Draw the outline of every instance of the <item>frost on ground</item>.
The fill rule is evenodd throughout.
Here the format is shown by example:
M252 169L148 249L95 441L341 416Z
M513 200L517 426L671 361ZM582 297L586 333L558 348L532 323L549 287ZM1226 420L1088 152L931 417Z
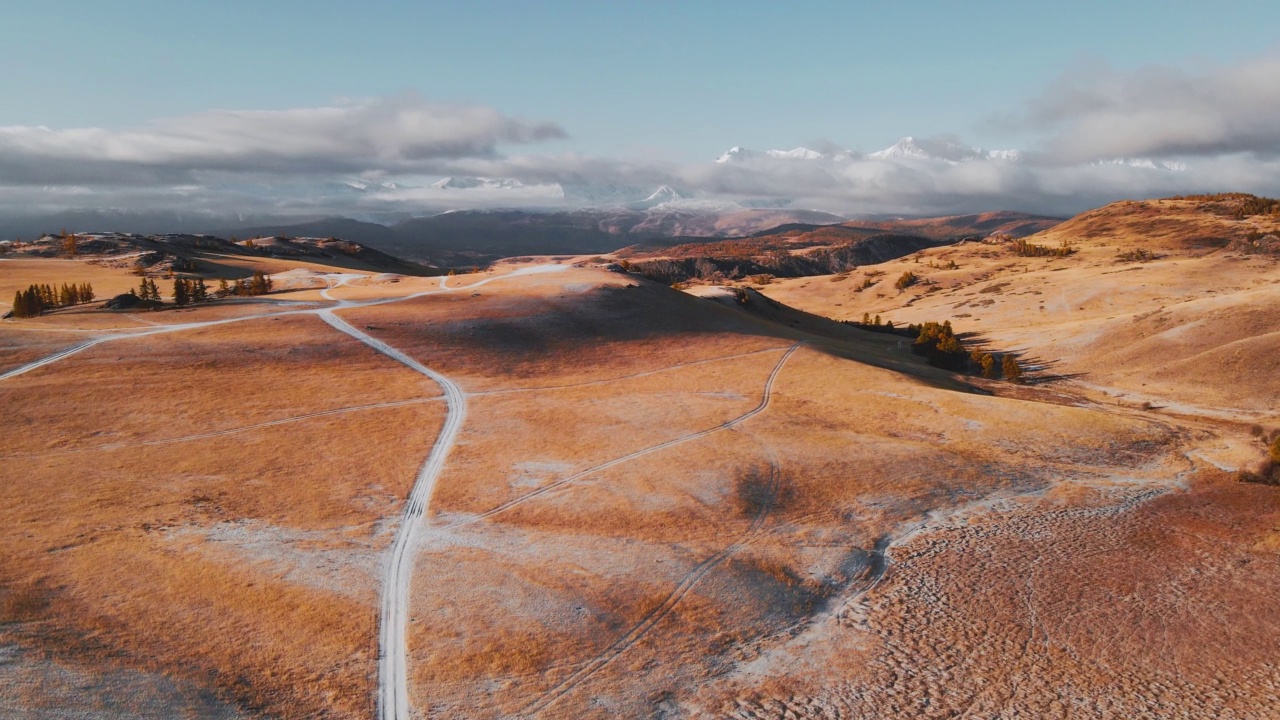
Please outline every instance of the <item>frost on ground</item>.
M252 519L216 523L208 527L193 526L172 532L175 538L192 535L201 536L206 542L196 546L200 551L234 564L245 563L262 566L266 574L285 582L343 594L358 599L370 599L381 582L384 549L394 531L394 525L376 528L371 534L368 529L304 530L279 526Z
M0 715L11 720L43 720L49 718L64 718L78 720L112 720L125 717L143 720L239 720L246 716L208 690L158 674L125 669L77 668L11 644L0 644Z
M1280 705L1280 661L1271 645L1256 639L1277 636L1280 623L1274 612L1274 586L1280 575L1280 557L1257 547L1257 537L1276 521L1275 505L1228 530L1220 521L1261 498L1256 490L1222 482L1198 485L1186 493L1135 486L1031 498L919 534L898 548L886 582L841 612L823 647L773 667L768 679L750 678L719 705L702 704L702 715L740 718L1143 717L1266 718Z

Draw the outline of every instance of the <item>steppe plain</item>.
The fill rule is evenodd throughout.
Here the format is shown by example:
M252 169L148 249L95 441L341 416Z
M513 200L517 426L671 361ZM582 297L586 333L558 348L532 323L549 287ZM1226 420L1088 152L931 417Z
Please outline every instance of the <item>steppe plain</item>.
M1267 718L1280 706L1280 489L1235 481L1265 450L1261 440L1280 427L1280 268L1273 259L1215 244L1232 222L1170 201L1107 207L1030 238L1077 247L1070 257L1014 258L1001 245L965 242L848 274L682 292L583 258L536 258L449 278L415 278L312 265L271 268L289 276L271 296L153 312L106 312L86 305L0 325L0 397L6 417L0 464L0 710L10 717L364 717L397 714L396 683L411 717L1176 717ZM901 323L950 320L976 344L1021 353L1031 382L1019 386L935 369L893 337L838 322L867 312ZM135 285L138 278L82 260L0 260L0 292L43 280L92 281L102 297ZM403 664L388 677L386 607L404 577ZM443 460L426 502L410 500L430 456ZM932 280L897 292L892 281L908 269ZM1142 247L1158 258L1121 262L1116 254ZM393 569L401 538L408 570ZM868 269L878 285L854 291Z

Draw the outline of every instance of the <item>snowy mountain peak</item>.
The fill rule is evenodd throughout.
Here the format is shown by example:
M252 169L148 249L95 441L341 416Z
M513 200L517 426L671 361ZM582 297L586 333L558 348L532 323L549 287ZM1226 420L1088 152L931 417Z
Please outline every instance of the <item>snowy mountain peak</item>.
M511 189L524 187L522 183L518 180L507 178L469 177L456 177L447 177L432 184L432 188L443 190L472 189Z
M687 196L667 185L662 185L646 198L642 202L649 203L660 203L677 201L687 199Z
M726 163L742 161L755 156L755 153L740 146L734 146L719 156L714 162L723 164Z
M766 155L772 158L783 159L812 160L821 159L825 157L822 153L803 147L798 147L791 150L772 150L766 151Z
M993 160L1017 162L1024 158L1020 150L985 150L944 139L920 139L907 135L888 148L871 153L866 157L879 160L899 160L940 161L952 164L977 160Z

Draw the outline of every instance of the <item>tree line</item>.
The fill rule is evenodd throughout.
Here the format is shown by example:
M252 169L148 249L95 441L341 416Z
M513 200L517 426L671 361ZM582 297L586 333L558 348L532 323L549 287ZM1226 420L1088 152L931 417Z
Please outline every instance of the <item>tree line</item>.
M63 283L58 289L46 284L32 284L24 291L16 291L12 314L16 318L24 318L37 316L50 309L71 306L92 301L95 297L92 285L88 283L74 284Z
M981 350L967 351L955 333L949 320L942 323L930 322L895 327L893 321L885 321L878 315L873 316L865 312L861 321L841 321L868 331L892 334L913 339L912 352L925 357L932 366L960 372L976 372L989 379L1003 378L1009 382L1023 383L1023 369L1015 356L1009 353L997 355Z
M226 279L219 279L218 296L254 296L263 295L271 292L273 285L271 278L260 271L256 271L251 278L235 280L229 283Z

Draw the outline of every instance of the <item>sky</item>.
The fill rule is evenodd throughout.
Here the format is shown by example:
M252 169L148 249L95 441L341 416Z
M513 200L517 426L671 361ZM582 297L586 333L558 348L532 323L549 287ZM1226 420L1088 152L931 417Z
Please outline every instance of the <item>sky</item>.
M1112 197L1201 188L1280 192L1280 35L1280 2L1076 2L1045 7L1025 2L484 2L244 2L4 0L5 52L0 68L0 202L23 207L195 207L303 213L430 209L446 204L524 202L487 188L445 197L424 187L443 176L498 175L555 195L555 187L671 185L690 196L757 201L765 197L837 212L923 212L997 207L1064 212ZM728 167L711 162L728 147L877 151L908 135L989 148L1019 148L1027 156L1017 164L814 163L806 166L760 159ZM381 189L350 199L331 189L353 178ZM1160 170L1143 174L1130 164L1096 166L1122 158L1154 159Z

